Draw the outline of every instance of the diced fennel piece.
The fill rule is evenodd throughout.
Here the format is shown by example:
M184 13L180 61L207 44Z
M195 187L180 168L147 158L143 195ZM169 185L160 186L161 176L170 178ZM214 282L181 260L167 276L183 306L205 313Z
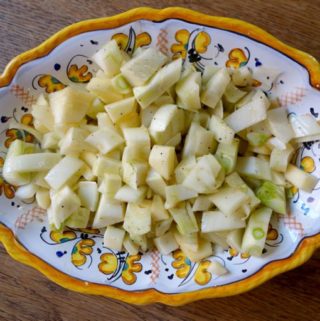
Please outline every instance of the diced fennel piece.
M249 68L245 66L243 67L241 67L234 70L231 77L234 84L235 85L241 87L245 87L251 84L252 80L252 74Z
M92 56L92 58L97 65L103 70L105 74L112 77L120 72L120 68L125 59L124 60L124 56L115 40L110 40Z
M155 143L160 144L164 144L176 134L183 131L185 126L184 111L180 109L178 109L176 105L172 104L168 104L160 107L155 113L150 124L149 131L150 135Z
M194 252L198 250L198 233L181 234L177 229L174 233L175 238L179 246L183 246L184 248Z
M165 209L163 200L162 199L159 195L154 195L153 198L151 208L151 216L153 221L160 221L169 219L169 212Z
M230 144L222 143L219 144L215 154L216 159L217 159L223 168L226 174L229 174L235 170L237 160L239 144L239 139L234 139Z
M205 86L205 87L201 94L201 102L211 108L215 108L218 102L222 97L230 81L230 77L228 72L226 68L221 68L221 69L214 73Z
M148 153L150 152L151 142L148 130L146 127L142 126L141 127L131 128L125 128L123 131L124 138L126 142L126 145L138 149L142 150L142 152Z
M38 188L37 192L36 193L36 201L38 205L39 206L44 209L48 209L51 203L50 195L48 190L44 188Z
M49 133L45 133L43 136L41 144L41 148L46 149L57 149L60 137L54 132L47 132Z
M140 105L142 109L147 107L159 97L173 85L179 80L181 74L182 64L182 59L177 59L168 64L159 70L150 80L146 85L133 88L134 95L136 99Z
M125 95L132 94L132 88L124 76L120 73L112 78L112 84L113 86L116 90L118 92Z
M121 251L125 235L125 231L123 229L112 226L108 226L105 232L104 237L104 247L110 248L114 250Z
M49 220L49 223L54 225L56 229L59 229L63 222L70 216L80 208L81 202L78 196L73 192L69 186L66 186L60 190L56 192L52 193L51 200L51 216Z
M257 158L257 157L250 156L248 157L238 157L238 159L236 167L236 171L242 176L259 179L266 180L271 180L271 174L270 167L268 162L262 159Z
M166 194L165 193L165 189L167 185L166 183L160 174L153 169L150 169L147 175L146 180L146 184L151 188L153 192L165 198Z
M166 199L165 208L168 209L174 207L179 203L186 200L197 197L198 193L192 189L191 189L180 184L176 184L178 185L171 185L166 187L165 189L166 195Z
M95 160L92 167L92 171L95 176L102 177L105 173L116 174L120 174L121 168L121 162L117 160L107 157L102 156L98 156Z
M139 246L133 242L128 234L126 234L123 242L123 246L126 251L131 255L135 255L139 253Z
M168 219L156 222L155 225L154 229L155 231L155 236L157 237L161 236L170 230L172 223L173 219L170 217Z
M233 107L236 102L237 102L247 94L247 92L240 89L236 87L233 83L234 82L229 82L228 86L227 86L225 91L223 95L223 100L226 106L231 106Z
M220 119L223 119L224 115L224 111L223 104L222 100L219 100L219 101L214 109L209 110L209 113L212 115L214 115Z
M200 156L208 154L213 151L217 144L214 138L214 134L210 131L209 131L202 127L196 122L192 122L187 135L185 139L182 156L184 158L192 156Z
M88 143L94 147L95 147L103 154L105 154L122 145L124 142L123 138L114 130L110 128L103 128L105 129L100 129L90 134L84 141Z
M216 261L211 261L209 266L207 267L207 271L210 273L214 274L216 276L220 276L224 275L228 273L228 271L225 266L223 266L220 262Z
M196 163L196 158L193 156L190 157L182 159L175 169L175 178L177 183L180 184L181 184L193 168L195 167Z
M295 136L292 128L289 122L288 118L287 111L285 108L281 107L281 108L272 109L267 112L267 118L270 130L271 130L272 134L285 144L286 144Z
M316 120L311 114L297 115L293 114L292 116L291 114L289 120L293 130L294 134L294 138L299 140L301 142L310 140L310 137L315 136L319 137L320 133L320 127Z
M168 58L158 50L154 48L150 47L145 50L127 62L121 67L121 71L123 75L128 81L132 86L140 86L145 84L163 65L167 62Z
M249 202L249 196L243 191L239 188L231 187L226 186L221 188L215 193L210 198L213 204L222 212L226 215L232 215L243 205Z
M192 207L192 209L194 212L199 211L205 211L209 210L212 207L212 203L210 199L211 196L209 195L201 195L197 197Z
M10 170L14 172L23 172L21 173L30 172L34 172L45 171L50 169L54 166L60 161L61 157L58 153L35 153L33 154L27 154L15 156L11 157L10 162Z
M154 238L154 242L159 252L163 255L167 255L179 248L179 244L178 244L172 231L168 231L168 232L161 236L156 238Z
M100 76L102 77L93 77L89 82L86 87L87 90L92 94L97 97L106 104L112 103L120 100L124 98L124 95L123 95L117 91L116 90L113 85L112 80L104 76Z
M269 156L271 153L271 149L266 145L256 147L251 145L249 145L247 151L250 152L257 154L260 154L256 157L260 157L258 156L263 155Z
M95 215L92 225L93 228L104 228L104 227L122 222L124 218L124 207L122 202L115 200L110 199L104 195L103 194L100 198L99 204L96 212Z
M202 86L205 87L205 86L214 74L222 68L212 65L206 65L204 68L204 70L202 76Z
M154 116L156 112L159 108L160 107L154 104L150 104L147 108L141 110L140 113L141 121L142 125L148 128L149 127ZM167 104L168 103L164 104L167 105Z
M126 128L130 128L137 127L141 126L141 122L139 114L135 111L134 111L129 114L126 115L118 121L117 126L117 130L123 134L123 130Z
M226 122L217 116L212 114L209 125L209 130L214 134L214 138L220 143L230 144L233 140L234 139L235 131L226 124Z
M177 83L175 88L177 95L177 105L181 108L187 110L193 111L197 111L201 109L200 93L201 81L201 72L192 72L186 76L181 78Z
M168 210L176 223L178 229L181 234L188 234L196 232L198 232L199 229L195 221L194 216L190 211L187 211L186 206L183 202L176 207Z
M12 158L26 154L32 153L36 150L36 146L34 144L26 143L20 140L14 140L9 147L3 167L2 172L3 177L8 183L16 186L28 184L31 179L30 172L23 173L19 173L12 170L11 163Z
M226 239L227 245L239 252L241 252L242 240L245 229L235 229L227 233Z
M122 180L120 175L118 174L109 173L105 173L102 180L101 181L98 190L101 194L105 195L108 198L113 198L117 191L121 188L122 184Z
M78 195L81 201L81 205L91 211L96 211L96 210L98 203L99 198L98 187L96 182L88 181L80 181L78 185Z
M147 190L148 189L144 186L142 186L136 189L134 189L127 185L124 185L118 190L114 197L117 200L130 203L134 203L141 202L144 198L146 194Z
M93 167L95 162L97 158L97 157L96 153L90 152L82 152L81 154L80 152L79 158L82 160L91 168Z
M206 211L202 213L201 226L201 232L204 233L221 231L225 231L235 229L244 228L246 225L245 221L233 215L226 215L222 212L218 211Z
M270 158L270 166L273 170L281 172L286 172L287 167L293 155L294 151L293 147L291 145L287 145L287 148L284 150L282 150L275 148L272 150Z
M60 140L59 145L60 149L60 153L64 155L75 153L78 153L86 151L91 152L95 152L96 148L93 146L84 141L86 137L91 133L86 130L79 128L71 127L67 132L64 137Z
M82 167L84 164L84 162L77 158L71 157L72 156L67 156L62 159L53 167L51 169L45 177L45 181L49 184L51 188L57 190L67 183Z
M38 186L32 183L30 183L19 187L18 188L15 192L15 197L16 197L22 200L27 200L32 199L35 195L38 189Z
M98 113L104 112L105 110L104 106L106 105L98 98L95 98L91 103L88 110L87 109L87 114L90 118L95 119Z
M287 148L287 144L285 144L277 138L276 137L272 137L271 138L270 137L266 143L266 144L270 149L274 149L275 148L281 150L285 150Z
M228 245L226 241L226 236L228 232L229 231L218 231L220 232L215 232L201 233L201 236L205 239L219 246L224 249L228 249Z
M129 186L135 189L143 185L145 185L146 178L148 171L149 167L148 163L140 162L123 162L122 165L122 178L123 182L127 184Z
M148 162L149 155L150 151L150 148L141 148L136 148L139 146L129 145L131 146L126 146L123 150L122 156L122 160L123 164L125 162L131 163L129 162Z
M247 135L247 139L250 145L254 146L255 147L260 147L264 145L270 137L271 136L265 133L255 132L249 132Z
M106 105L105 108L106 111L113 122L113 123L117 123L120 119L136 110L136 101L134 97L129 97Z
M291 184L287 182L285 178L284 173L283 173L276 171L272 170L271 173L272 178L272 182L277 185L283 186L287 188Z
M79 211L74 212L65 222L65 225L71 228L78 228L76 229L82 228L86 228L88 225L90 217L90 210L86 208L82 207L81 207L77 210Z
M319 180L320 179L304 171L296 166L295 165L289 164L285 173L285 178L291 183L298 188L306 192L311 193L317 184Z
M148 243L148 239L147 239L146 235L138 235L130 234L130 237L133 242L137 245L138 245L140 249L142 252L146 252L147 251L149 247Z
M198 243L198 247L196 251L193 251L187 247L186 247L184 243L180 242L180 247L182 250L191 261L195 262L199 262L199 261L212 255L213 253L212 245L209 241L199 238Z
M47 131L52 131L54 128L54 120L53 115L51 111L51 109L47 100L43 94L41 94L38 98L35 104L33 104L31 109L31 113L35 121L45 127Z
M71 86L69 86L61 90L50 94L49 95L49 99L50 105L54 119L55 124L73 123L74 122L76 123L82 120L86 114L94 98L94 96L85 91L76 89Z
M178 146L181 142L182 138L181 133L177 133L177 134L168 140L165 144L166 146L170 146L174 147Z
M242 252L245 252L253 256L261 256L264 248L269 224L272 213L272 209L264 207L256 210L250 215L243 237L242 244L241 248Z
M192 121L197 123L201 126L207 129L209 125L209 120L210 122L211 115L208 110L200 110L200 111L194 114L193 114L190 112L188 113L190 118L191 117L192 117Z
M101 112L96 115L97 120L97 124L98 126L97 130L99 129L110 128L116 130L117 130L116 126L115 125L111 119L108 113L106 112ZM94 132L93 130L92 132Z
M129 234L139 235L143 235L151 231L151 210L150 212L151 205L151 201L144 200L144 201L135 204L131 203L128 204L125 215L123 227Z
M220 187L224 179L224 172L221 166L214 156L210 154L203 156L198 158L197 164L194 167L188 174L184 180L182 184L183 185L199 193L210 194L217 190L218 187Z
M283 186L279 186L270 181L266 181L257 189L256 194L256 196L260 199L263 205L268 207L275 211L276 212L282 214L286 214L286 199L285 190Z
M250 188L242 179L237 172L233 172L233 173L227 176L225 180L225 181L230 187L237 188L241 189L244 192L249 196L248 205L249 205L251 210L255 208L260 204L260 200L256 197L254 193Z
M267 98L265 99L256 99L243 106L235 111L229 115L224 119L227 125L231 128L236 132L239 132L245 129L266 119L267 117L267 109L269 106L269 102Z
M149 163L152 168L159 173L162 177L169 180L174 171L175 166L177 161L176 157L175 148L170 146L168 146L154 145L150 153L149 158Z

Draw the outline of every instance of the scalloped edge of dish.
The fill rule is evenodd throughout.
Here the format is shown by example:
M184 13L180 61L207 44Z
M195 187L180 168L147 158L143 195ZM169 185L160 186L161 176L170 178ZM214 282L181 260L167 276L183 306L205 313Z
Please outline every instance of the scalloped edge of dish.
M10 229L0 224L0 240L11 257L20 262L38 270L51 280L65 288L87 294L100 295L135 304L147 304L159 302L169 305L176 306L202 299L230 296L242 293L252 289L281 273L288 271L306 262L320 245L320 233L316 235L302 239L294 253L287 258L271 262L251 276L232 284L208 288L190 292L175 294L166 294L153 289L138 291L126 291L111 286L81 281L57 270L36 256L29 252L15 239L14 235ZM65 40L82 33L90 31L115 28L131 22L143 19L153 21L162 21L168 19L180 19L187 22L198 23L205 25L239 33L267 45L284 54L306 68L309 72L310 84L316 89L320 90L320 65L315 58L308 54L287 45L262 29L256 26L237 19L206 15L192 10L179 7L173 7L159 10L145 7L130 10L114 16L83 21L66 27L52 36L37 47L19 55L9 62L0 78L0 88L10 84L19 67L28 62L46 55Z

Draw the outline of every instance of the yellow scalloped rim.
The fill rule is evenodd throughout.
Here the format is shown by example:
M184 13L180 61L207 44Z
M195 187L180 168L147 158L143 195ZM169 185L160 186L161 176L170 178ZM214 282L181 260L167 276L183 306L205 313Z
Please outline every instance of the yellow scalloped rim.
M272 262L268 264L255 274L243 280L227 285L203 289L191 292L176 294L165 294L153 289L138 291L126 291L109 286L81 281L73 278L57 270L36 256L27 251L15 238L11 230L0 224L0 239L9 254L15 259L38 270L54 282L68 289L88 294L101 295L136 304L146 304L160 302L169 305L176 306L202 299L229 296L242 293L254 288L273 277L279 274L292 269L306 262L320 245L320 234L304 239L293 254L288 258ZM259 41L283 53L305 67L309 71L311 85L320 91L320 64L310 55L287 45L258 27L240 20L230 18L210 16L184 8L174 7L160 10L144 7L135 9L110 17L88 20L74 24L63 29L35 48L23 53L12 60L6 67L4 72L0 77L0 88L9 85L19 67L29 61L45 56L58 45L71 37L85 32L103 29L112 29L134 21L142 19L154 21L160 21L171 18L180 19L190 22L233 31Z

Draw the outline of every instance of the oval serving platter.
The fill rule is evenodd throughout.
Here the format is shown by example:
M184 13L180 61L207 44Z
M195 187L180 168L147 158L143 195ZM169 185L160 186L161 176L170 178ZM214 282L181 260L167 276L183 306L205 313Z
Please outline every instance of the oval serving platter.
M116 16L85 21L70 26L57 33L38 47L22 54L11 61L0 78L0 145L1 149L0 161L2 165L9 145L16 138L35 143L36 138L22 129L8 128L11 118L25 125L32 124L31 105L40 93L58 91L69 85L84 86L98 69L90 58L102 45L112 38L130 55L139 47L155 46L170 57L182 57L185 64L192 64L200 71L208 64L238 68L246 65L252 69L255 80L255 86L263 90L271 99L278 98L282 107L287 107L292 115L309 113L320 120L320 67L318 62L307 54L287 46L260 28L239 20L206 15L182 8L171 8L160 10L148 8L138 8ZM200 299L227 296L241 293L257 286L276 275L291 269L305 262L320 244L320 184L310 195L295 188L291 189L290 211L283 217L274 217L269 227L266 246L262 258L251 257L231 249L216 251L215 256L194 264L179 250L168 256L162 256L157 251L131 256L124 252L115 252L103 246L103 231L90 229L82 230L70 229L62 233L49 231L45 211L37 207L35 203L26 204L15 198L15 188L0 178L0 240L13 258L37 269L53 281L64 287L84 293L102 295L137 304L160 302L170 305L179 305ZM297 164L304 170L319 177L320 142L310 142L302 145L295 155ZM209 261L219 260L230 272L226 275L218 277L206 270Z

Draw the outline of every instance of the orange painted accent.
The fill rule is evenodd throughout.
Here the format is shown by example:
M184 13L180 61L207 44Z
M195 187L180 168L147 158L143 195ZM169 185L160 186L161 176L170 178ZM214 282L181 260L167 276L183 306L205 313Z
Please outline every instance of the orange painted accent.
M255 274L247 278L232 284L208 288L195 291L177 294L165 294L153 289L132 292L118 289L111 286L85 282L71 277L57 270L26 250L14 237L12 231L0 224L0 240L4 245L9 254L15 259L38 270L51 280L64 287L72 290L88 294L101 295L136 304L145 304L159 302L169 305L175 306L202 299L209 298L230 296L248 291L279 274L292 269L306 262L320 245L320 234L303 240L293 255L288 258L270 263ZM237 32L259 41L285 54L304 66L309 71L310 81L313 87L320 90L320 66L316 59L306 53L290 47L263 30L253 25L236 19L210 16L187 9L176 7L160 10L149 8L137 8L115 16L84 21L67 27L51 37L39 46L16 57L8 64L0 78L0 87L9 85L19 67L27 62L44 56L50 52L58 45L69 38L84 32L102 29L109 29L118 27L128 23L142 19L157 21L172 18L181 19L192 22Z

